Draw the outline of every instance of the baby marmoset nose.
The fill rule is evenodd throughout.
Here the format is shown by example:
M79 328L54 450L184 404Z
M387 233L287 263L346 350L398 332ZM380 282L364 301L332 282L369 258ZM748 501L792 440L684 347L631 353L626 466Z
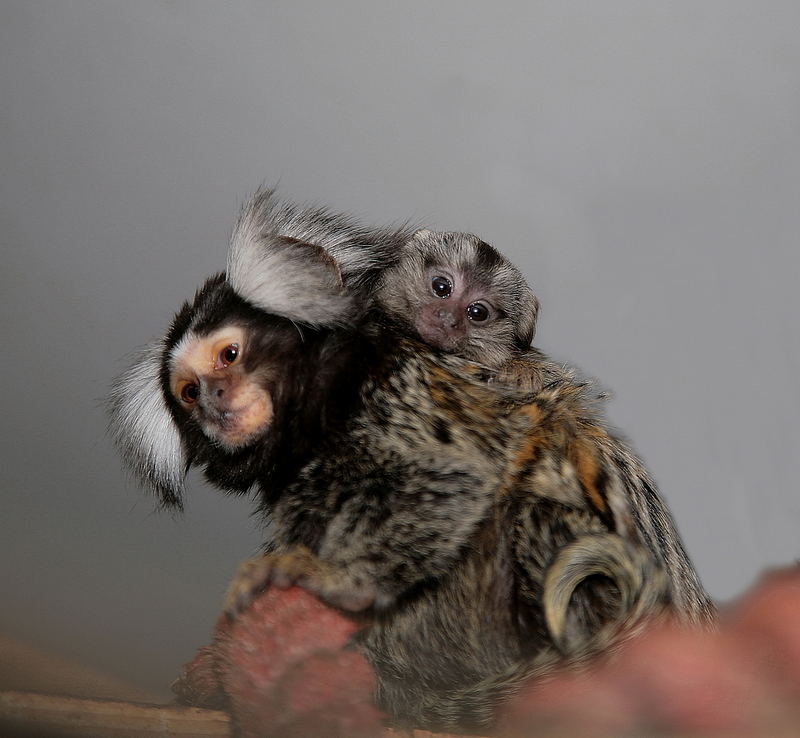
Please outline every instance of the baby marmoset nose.
M458 323L458 319L452 312L447 310L442 309L437 312L437 317L446 325L452 328L457 327Z

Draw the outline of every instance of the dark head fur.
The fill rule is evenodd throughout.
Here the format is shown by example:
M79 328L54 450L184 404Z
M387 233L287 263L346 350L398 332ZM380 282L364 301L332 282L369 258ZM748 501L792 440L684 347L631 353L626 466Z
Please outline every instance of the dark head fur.
M275 445L294 444L292 458L299 459L298 448L314 441L305 433L294 439L296 429L318 428L323 434L328 417L352 399L353 373L361 363L350 355L349 347L359 341L351 328L360 322L361 306L343 288L341 274L336 264L322 247L273 234L263 226L272 206L269 193L259 192L245 205L232 235L228 271L211 277L198 291L192 302L183 304L164 338L141 351L133 365L116 380L108 400L111 434L133 473L156 493L164 505L181 508L184 476L191 465L204 467L208 480L228 491L243 492L255 483L258 474L280 473L264 460L280 458ZM273 386L277 434L238 450L223 449L206 438L195 422L179 407L169 388L170 354L186 335L206 335L225 322L243 326L251 337L253 361L280 363L283 381ZM349 382L341 379L346 366ZM332 327L345 328L334 334Z

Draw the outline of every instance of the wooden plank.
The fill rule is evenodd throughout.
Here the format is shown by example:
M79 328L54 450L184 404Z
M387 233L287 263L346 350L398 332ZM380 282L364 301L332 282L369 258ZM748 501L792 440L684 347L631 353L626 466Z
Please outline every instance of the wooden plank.
M231 738L231 720L227 714L220 711L197 708L53 695L19 691L0 692L0 737L24 738ZM383 732L383 738L462 738L454 735L433 733L423 730L403 731L386 728Z
M198 708L145 704L108 700L79 698L14 691L0 692L0 734L18 736L44 736L56 738L131 738L171 737L178 738L231 738L231 719L223 712Z

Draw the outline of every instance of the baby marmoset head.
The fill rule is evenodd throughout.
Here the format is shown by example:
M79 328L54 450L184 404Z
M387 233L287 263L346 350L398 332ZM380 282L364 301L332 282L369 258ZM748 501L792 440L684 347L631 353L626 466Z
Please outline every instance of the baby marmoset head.
M394 265L386 269L376 291L377 302L387 315L404 329L434 348L496 368L504 364L529 347L534 335L539 306L538 300L518 269L494 248L477 237L468 233L421 230L415 233Z

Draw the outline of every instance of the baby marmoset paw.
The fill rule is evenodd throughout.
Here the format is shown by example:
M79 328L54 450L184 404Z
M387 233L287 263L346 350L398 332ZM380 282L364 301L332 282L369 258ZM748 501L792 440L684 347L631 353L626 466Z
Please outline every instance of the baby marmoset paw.
M530 393L536 393L548 386L561 383L575 381L574 372L569 368L550 359L537 349L532 348L519 354L517 358L512 359L499 366L490 378L488 382L509 386Z
M496 373L488 379L491 384L500 384L516 388L525 392L535 393L541 390L546 382L545 374L540 367L533 363L519 360L510 360L499 367Z
M298 586L314 594L328 604L350 612L359 612L371 606L375 598L374 588L352 576L344 569L320 559L304 547L297 547L285 553L272 553L246 560L241 564L225 595L224 610L232 619L251 604L258 594L270 587L285 589Z

